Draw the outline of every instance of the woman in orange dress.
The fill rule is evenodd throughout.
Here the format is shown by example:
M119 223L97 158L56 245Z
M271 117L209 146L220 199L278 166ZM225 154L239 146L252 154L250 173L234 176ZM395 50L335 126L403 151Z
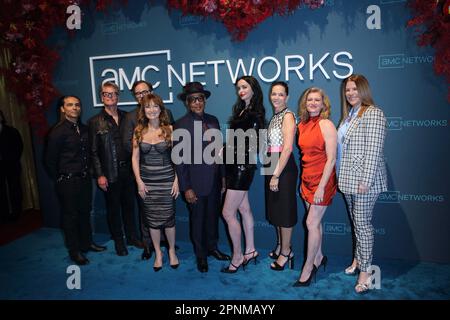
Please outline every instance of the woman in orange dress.
M293 286L309 286L312 279L320 266L326 267L327 257L322 254L321 246L322 242L322 228L321 221L327 208L331 203L336 191L336 175L335 170L337 139L337 132L333 123L328 119L330 115L330 106L329 99L322 89L313 87L306 90L299 101L299 115L301 120L298 126L298 144L300 148L302 157L301 194L305 202L307 210L307 217L306 224L308 229L307 258L299 279L295 282Z

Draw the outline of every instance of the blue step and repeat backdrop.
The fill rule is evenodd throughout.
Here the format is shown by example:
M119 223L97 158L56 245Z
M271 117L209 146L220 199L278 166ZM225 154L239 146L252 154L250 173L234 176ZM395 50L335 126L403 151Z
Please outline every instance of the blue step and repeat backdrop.
M273 80L288 81L290 88L289 107L296 112L299 97L307 87L316 86L323 88L331 98L332 120L337 126L340 116L340 102L339 89L343 78L352 73L363 73L369 80L376 103L383 109L388 120L388 130L385 149L390 191L380 195L374 212L375 240L374 257L450 263L449 172L449 105L446 99L448 85L442 77L437 77L433 70L434 53L432 49L417 47L413 32L404 26L411 15L405 1L371 0L327 0L322 8L313 11L305 7L283 17L275 16L258 25L242 43L233 41L223 25L213 20L192 16L184 16L177 10L168 11L163 1L130 1L126 6L118 5L104 14L82 6L82 27L70 37L63 28L54 33L50 42L60 50L61 57L53 80L60 92L80 96L83 104L83 123L102 109L97 90L102 81L113 80L120 86L120 107L130 111L136 106L129 90L135 80L144 79L155 84L155 89L177 119L185 113L185 107L176 97L186 81L202 81L212 93L207 102L207 112L218 117L224 131L236 97L233 84L236 78L244 74L251 74L260 80L265 96L265 104L269 120L272 113L267 91ZM323 218L323 250L328 254L351 255L352 247L350 222L342 195L338 194ZM271 248L276 241L274 229L265 219L263 176L256 176L249 193L255 220L255 239L258 248ZM46 226L58 227L60 222L58 206L53 186L43 167L42 161L37 160L42 207ZM96 187L92 216L95 233L108 233L103 195ZM177 202L177 239L189 242L189 215L183 202L180 198ZM305 240L305 211L299 197L298 215L300 223L295 227L293 245L297 254L303 253ZM220 222L220 246L229 252L225 226ZM56 107L48 113L49 123L56 123ZM43 146L36 141L37 159L41 159ZM296 159L299 164L299 152L295 150Z

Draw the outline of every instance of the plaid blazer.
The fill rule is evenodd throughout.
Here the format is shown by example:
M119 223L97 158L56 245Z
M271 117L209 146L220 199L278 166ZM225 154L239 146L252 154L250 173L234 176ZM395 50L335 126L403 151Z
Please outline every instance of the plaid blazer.
M348 129L343 139L342 148L343 148L338 180L339 190L345 194L357 194L359 183L369 186L369 193L379 193L387 191L387 178L384 157L384 142L386 134L386 119L381 109L374 106L369 106L361 117L356 117L352 120Z

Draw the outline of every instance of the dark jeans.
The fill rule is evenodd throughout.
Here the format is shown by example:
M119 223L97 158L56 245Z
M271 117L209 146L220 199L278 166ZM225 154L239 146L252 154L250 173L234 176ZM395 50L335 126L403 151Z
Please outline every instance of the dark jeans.
M0 220L7 220L11 218L18 218L22 210L22 197L21 176L21 172L20 168L15 169L11 168L5 166L5 167L0 168L0 212L2 216Z
M64 179L56 183L56 189L61 208L62 218L62 227L65 238L66 245L70 253L85 250L87 250L92 241L92 232L90 220L90 216L92 199L92 183L90 177L81 178L79 177L75 177L70 179Z
M135 196L134 177L129 166L119 168L118 180L112 183L108 181L108 188L105 193L107 214L108 222L111 234L114 241L123 241L124 230L127 240L138 238L136 236L135 215L134 211L135 207Z

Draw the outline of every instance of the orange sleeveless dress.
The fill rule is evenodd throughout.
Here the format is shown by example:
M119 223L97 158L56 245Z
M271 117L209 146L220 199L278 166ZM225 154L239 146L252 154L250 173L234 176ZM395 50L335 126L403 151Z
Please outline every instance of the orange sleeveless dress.
M302 157L301 161L302 167L300 191L303 199L309 203L314 204L314 197L317 187L320 182L327 159L324 139L319 124L320 116L312 117L305 123L301 121L298 126L298 130L299 134L298 141ZM316 205L326 206L330 205L337 189L337 185L335 167L333 170L324 189L324 198L322 202Z

